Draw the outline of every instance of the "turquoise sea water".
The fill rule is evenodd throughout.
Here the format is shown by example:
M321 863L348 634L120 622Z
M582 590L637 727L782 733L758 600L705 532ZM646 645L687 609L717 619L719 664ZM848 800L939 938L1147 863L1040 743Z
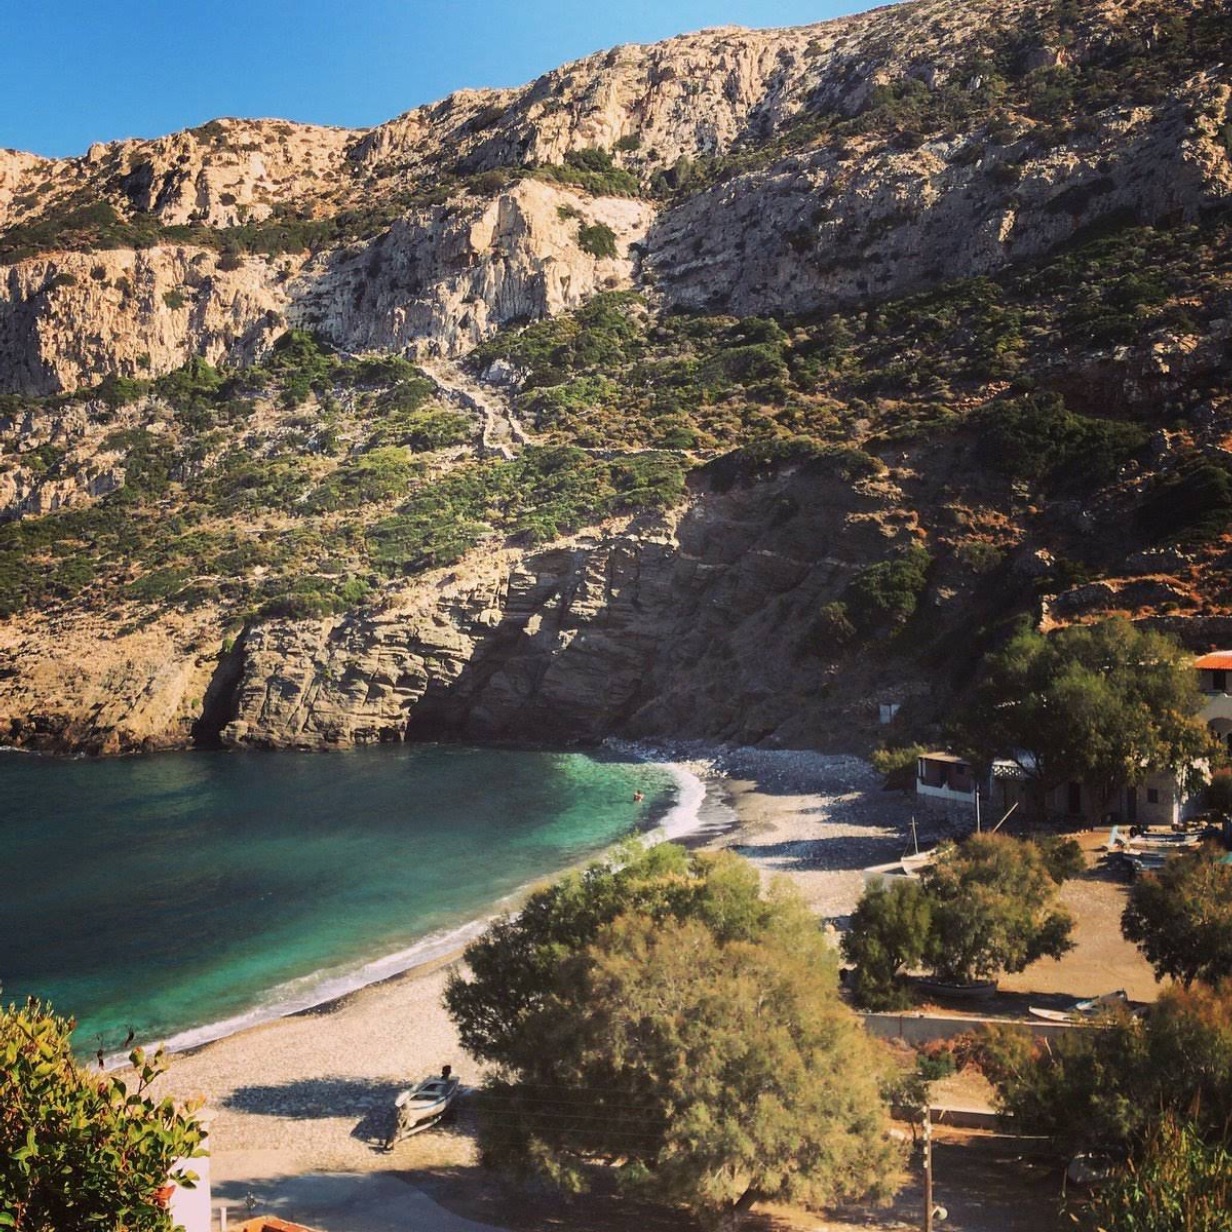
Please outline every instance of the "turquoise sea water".
M182 1047L291 1008L307 1005L406 967L474 932L464 928L528 882L569 865L664 815L678 795L677 781L665 767L573 754L428 746L394 746L325 755L189 753L100 761L47 759L11 753L0 754L0 981L5 1002L34 994L77 1016L79 1051L117 1050L131 1027L140 1042L167 1039Z

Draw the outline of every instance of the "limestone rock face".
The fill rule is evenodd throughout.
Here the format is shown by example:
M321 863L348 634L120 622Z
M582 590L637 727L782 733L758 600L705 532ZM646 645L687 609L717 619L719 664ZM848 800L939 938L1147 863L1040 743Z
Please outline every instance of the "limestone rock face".
M639 520L528 553L507 549L472 558L456 570L427 579L374 611L329 620L257 626L243 639L241 677L214 722L224 744L303 747L460 736L475 739L595 740L607 735L712 737L746 743L768 739L805 744L825 731L843 744L862 722L825 695L818 680L794 667L818 610L841 591L862 558L891 546L902 534L881 521L888 495L871 489L855 496L846 485L812 477L704 499L681 518ZM799 511L782 522L785 502Z
M49 622L0 622L0 742L38 750L107 753L187 747L191 742L209 684L217 672L217 611L201 609L191 614L172 613L139 628L124 627L86 611Z
M130 377L157 375L180 367L196 354L210 361L248 362L285 329L282 313L289 301L278 270L260 260L246 260L234 269L224 268L216 252L182 247L161 247L138 251L122 249L90 253L61 253L0 269L0 353L4 358L7 387L34 393L52 393L94 383L109 373Z
M1192 217L1232 194L1232 168L1222 136L1230 90L1228 66L1211 67L1148 105L1109 108L1054 142L962 129L907 149L858 133L840 141L799 141L799 124L858 115L882 86L972 90L971 56L992 47L1006 26L1052 12L1045 0L920 0L826 23L784 30L713 29L648 46L623 46L565 65L518 89L462 91L367 131L227 119L158 139L95 145L81 158L56 160L0 151L0 254L7 240L13 263L0 269L0 388L35 393L87 387L109 371L163 373L193 355L242 359L262 350L288 323L316 328L341 346L458 356L503 324L564 311L608 286L654 286L672 306L738 313L807 312L922 286L939 276L977 275L1046 252L1088 225L1114 214L1148 221ZM723 157L737 156L717 184L680 202L584 196L540 177L598 151L646 194ZM1091 0L1071 45L1029 47L1021 69L1045 73L1081 60L1122 33L1149 48L1153 35L1148 0ZM112 227L101 251L75 256L48 250L47 231L80 248L80 227ZM595 259L576 243L580 226L599 223L616 233L618 256ZM266 223L292 229L245 258L232 255ZM153 230L156 247L133 253L126 228ZM133 284L129 297L113 293L119 275Z
M327 619L254 623L233 643L220 643L219 612L209 605L144 623L76 612L46 622L33 612L0 623L0 742L38 748L108 752L214 742L238 746L317 748L418 738L593 740L609 735L706 737L741 742L830 743L849 748L873 716L856 688L853 703L836 700L810 672L799 670L801 648L814 634L815 617L867 558L907 540L906 531L885 516L894 494L871 485L854 493L844 480L788 475L776 482L704 497L683 515L621 522L537 550L493 549L386 593L374 608Z
M578 307L600 290L630 286L635 270L629 247L643 240L655 211L644 202L618 198L587 198L553 185L528 179L491 200L474 198L410 214L373 243L323 255L307 265L289 289L295 300L290 319L312 326L340 347L354 351L383 350L452 356L463 354L511 321L536 319ZM600 224L614 233L617 257L597 257L580 246L580 228Z
M1207 75L1186 83L1161 106L1108 112L1091 120L1099 127L1079 148L1063 147L1041 152L1029 144L983 147L976 157L965 138L926 143L911 152L876 150L862 157L859 146L792 157L762 172L747 174L699 195L662 217L650 234L646 266L667 298L679 307L746 314L807 311L908 292L940 279L985 275L1014 262L1040 256L1102 218L1128 215L1146 223L1166 218L1194 221L1206 206L1232 197L1232 166L1210 122L1192 117L1220 113L1227 101L1228 85Z

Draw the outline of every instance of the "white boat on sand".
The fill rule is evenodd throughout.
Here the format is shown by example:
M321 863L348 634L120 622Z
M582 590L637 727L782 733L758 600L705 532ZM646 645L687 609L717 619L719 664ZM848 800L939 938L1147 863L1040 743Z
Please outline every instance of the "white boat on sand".
M430 1128L440 1122L451 1109L459 1091L459 1079L451 1074L446 1066L446 1071L401 1092L395 1099L395 1126L386 1144L390 1150L401 1139Z

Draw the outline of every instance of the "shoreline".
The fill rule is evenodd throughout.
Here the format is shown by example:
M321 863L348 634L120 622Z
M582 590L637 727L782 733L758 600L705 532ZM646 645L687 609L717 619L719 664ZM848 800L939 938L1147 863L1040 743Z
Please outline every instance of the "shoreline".
M533 879L494 901L479 915L447 929L434 931L391 953L372 958L355 967L333 972L316 971L266 990L261 1001L237 1014L181 1029L161 1040L136 1041L149 1053L161 1047L169 1057L186 1055L281 1019L331 1012L331 1008L367 990L458 959L468 944L485 931L498 918L519 908L533 892L568 872L578 869L609 851L610 847L599 850L585 860ZM679 842L695 848L737 825L735 813L715 792L713 777L705 762L668 760L652 746L613 741L594 751L661 767L675 780L677 796L660 814L632 833L645 842ZM129 1068L128 1051L105 1054L103 1068L109 1072Z
M178 1099L203 1098L211 1124L211 1168L216 1195L227 1198L247 1185L314 1172L381 1172L474 1165L474 1143L466 1124L405 1140L390 1154L378 1149L396 1092L449 1063L467 1086L481 1082L485 1070L464 1053L440 1000L445 984L463 952L461 945L326 1001L175 1053L153 1093ZM860 759L807 752L772 752L679 746L641 749L642 754L675 763L703 789L695 795L695 822L689 847L732 849L755 863L766 882L785 874L819 915L835 917L849 912L863 885L861 868L898 853L908 804L900 794L881 792L878 776Z

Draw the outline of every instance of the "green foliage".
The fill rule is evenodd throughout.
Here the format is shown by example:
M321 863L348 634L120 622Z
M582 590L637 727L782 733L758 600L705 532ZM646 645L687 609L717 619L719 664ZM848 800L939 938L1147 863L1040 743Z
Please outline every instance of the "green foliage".
M1169 768L1185 776L1209 747L1205 726L1195 717L1203 704L1189 656L1169 637L1137 628L1120 618L1093 625L1064 629L1046 638L1024 623L1001 651L988 656L972 707L965 720L967 743L987 761L1010 750L1026 750L1023 768L1034 788L1034 808L1041 809L1045 791L1069 780L1085 782L1105 803L1120 785L1140 783L1151 770Z
M913 544L899 556L868 567L856 574L844 592L844 600L855 628L864 635L883 628L898 629L905 625L914 613L927 583L928 571L932 562L927 549Z
M1018 972L1042 956L1059 958L1071 948L1072 917L1055 905L1056 887L1048 861L1036 845L999 834L977 834L941 853L922 873L924 892L933 910L924 961L943 980L958 983L994 978L1000 971Z
M874 769L885 777L885 784L886 789L914 790L916 778L918 758L927 751L924 746L912 743L902 746L877 748L870 754L870 761Z
M1121 1232L1232 1232L1232 1153L1225 1144L1205 1142L1191 1122L1169 1113L1156 1125L1136 1157L1097 1190L1088 1209L1083 1212L1084 1222L1092 1228L1114 1228Z
M1191 545L1197 545L1225 534L1232 523L1232 474L1225 465L1201 459L1190 459L1151 486L1135 515L1135 529L1149 541L1176 541Z
M979 456L985 464L1013 478L1041 482L1055 488L1090 490L1114 480L1120 467L1144 447L1149 433L1138 425L1095 419L1068 412L1058 394L1030 396L993 405L980 419Z
M641 196L641 188L636 175L614 165L610 152L605 150L592 148L568 151L564 165L543 164L532 170L536 177L578 187L595 196Z
M1070 916L1055 905L1056 885L1053 875L1062 861L1050 863L1039 846L998 834L973 835L962 843L944 848L917 880L899 879L869 886L853 914L850 930L843 939L843 955L856 965L852 987L858 1003L870 1009L900 1008L910 1001L903 974L922 965L947 982L963 983L992 978L1002 971L1018 972L1041 956L1059 957L1072 947Z
M1232 978L1232 865L1223 862L1223 852L1210 847L1170 859L1161 870L1135 878L1122 918L1122 930L1127 939L1137 944L1155 970L1157 980L1169 976L1188 987L1196 980L1212 985Z
M679 848L654 848L616 864L597 865L533 896L520 916L500 922L466 951L471 978L453 977L445 1000L470 1052L501 1064L503 1078L489 1083L481 1105L481 1149L486 1163L574 1190L585 1188L587 1163L614 1162L627 1189L716 1216L744 1208L756 1199L783 1199L814 1206L891 1187L895 1152L885 1137L872 1046L838 998L833 959L803 904L784 891L763 900L755 871L730 855L689 855Z
M302 459L292 457L254 458L236 449L222 460L211 486L212 502L220 513L231 515L265 509L292 511L298 509L306 499L312 478Z
M503 359L529 373L525 384L528 389L561 383L567 373L616 367L635 355L644 334L644 327L630 311L643 302L633 292L608 292L596 296L574 314L545 320L515 332L503 334L479 346L473 354L476 365L485 367L496 359Z
M684 475L678 460L666 454L645 453L597 459L576 448L529 448L513 460L460 467L440 480L418 488L394 516L375 525L368 534L372 560L383 571L394 575L454 562L479 540L487 527L532 543L542 542L613 515L671 507L684 497Z
M400 446L383 446L371 450L339 466L307 498L307 508L314 513L358 508L365 505L384 502L406 493L413 478L422 473L422 465L413 459L407 449Z
M133 504L159 497L167 491L171 482L171 471L175 461L175 447L165 434L156 434L144 428L135 428L112 433L102 441L103 450L116 450L124 453L125 485L114 498L118 503Z
M1068 1150L1099 1146L1139 1148L1161 1116L1171 1113L1192 1119L1206 1142L1226 1142L1232 1119L1232 988L1226 985L1220 990L1196 986L1188 992L1176 987L1165 991L1144 1018L1115 1013L1096 1030L1069 1032L1038 1047L1023 1033L1005 1029L986 1033L980 1047L980 1066L997 1087L1001 1107L1013 1115L1019 1133L1047 1135Z
M378 397L375 410L376 422L367 447L404 445L417 452L425 452L464 444L475 435L475 426L469 416L431 402L436 387L426 378L416 375L400 381Z
M1033 844L1039 849L1049 874L1053 881L1058 884L1078 876L1086 871L1086 860L1081 846L1075 839L1059 835L1042 835L1032 839Z
M581 226L578 235L579 248L598 259L612 259L618 255L615 233L610 226L601 222Z
M162 1052L148 1059L140 1048L131 1055L136 1080L87 1073L76 1064L69 1045L73 1024L32 999L24 1008L12 1005L0 1012L0 1225L24 1232L66 1232L70 1229L122 1228L131 1232L171 1232L171 1217L156 1199L156 1192L172 1179L189 1188L196 1177L178 1162L202 1154L203 1133L190 1108L177 1108L170 1100L154 1101L146 1091L164 1067Z
M920 882L903 878L869 885L852 915L850 928L842 940L843 956L856 966L851 986L857 1005L870 1010L901 1009L912 1003L902 979L904 972L918 966L924 957L932 926L932 904Z

